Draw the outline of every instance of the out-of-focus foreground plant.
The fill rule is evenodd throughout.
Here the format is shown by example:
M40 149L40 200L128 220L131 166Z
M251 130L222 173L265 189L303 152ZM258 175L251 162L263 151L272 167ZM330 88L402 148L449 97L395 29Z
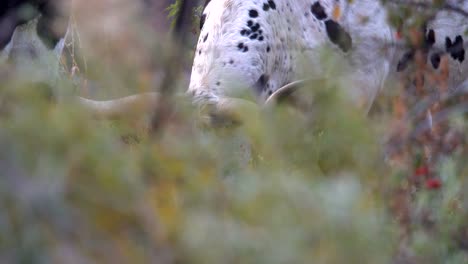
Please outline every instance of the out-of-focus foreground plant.
M10 101L2 111L2 126L0 133L2 175L0 189L2 211L0 226L0 253L3 261L62 262L146 262L219 263L230 262L273 263L318 261L323 263L360 262L384 263L391 256L393 245L392 224L376 191L383 172L377 152L377 142L371 125L356 113L344 109L332 93L324 92L322 103L316 110L324 114L306 121L291 116L286 109L279 109L263 122L240 133L253 137L257 147L253 163L246 167L233 166L225 161L236 155L224 140L230 132L205 131L194 123L189 109L179 109L159 139L147 138L143 132L133 141L127 137L125 125L93 120L74 106L73 102L56 104L37 87L18 85L12 80L2 85L2 99Z

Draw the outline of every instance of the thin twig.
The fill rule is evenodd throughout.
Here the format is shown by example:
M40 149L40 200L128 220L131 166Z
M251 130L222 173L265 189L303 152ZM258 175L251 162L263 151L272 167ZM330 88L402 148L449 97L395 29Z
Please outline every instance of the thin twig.
M185 51L184 53L183 45L186 41L190 32L192 17L192 13L198 1L192 0L180 0L180 6L179 13L175 23L172 44L176 47L170 50L170 55L167 61L168 61L165 72L165 76L160 87L160 98L158 98L151 121L151 134L154 135L159 132L166 122L172 110L172 96L174 92L174 80L179 79L178 76L182 70Z

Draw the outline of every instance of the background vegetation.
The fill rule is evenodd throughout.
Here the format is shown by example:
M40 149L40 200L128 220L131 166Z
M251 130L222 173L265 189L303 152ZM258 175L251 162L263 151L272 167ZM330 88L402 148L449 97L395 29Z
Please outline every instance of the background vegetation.
M63 60L63 78L58 82L59 92L25 82L21 76L14 76L4 64L0 69L0 263L379 263L468 263L468 197L464 191L468 184L466 116L457 106L464 106L464 93L430 105L434 114L449 109L435 128L422 131L416 129L425 115L414 115L405 119L417 103L429 95L425 90L416 96L408 96L410 87L397 84L387 88L368 118L342 98L335 84L312 84L302 91L306 96L313 93L317 100L311 111L301 114L286 105L264 112L258 120L248 112L243 126L229 124L213 128L203 126L191 105L170 96L185 91L192 53L189 48L197 33L186 36L186 42L174 44L174 39L166 32L153 30L147 18L133 2L103 0L91 5L75 4L72 20L73 33ZM171 102L155 127L151 116L130 115L120 120L106 121L94 119L75 105L72 95L77 94L95 98L107 98L157 89L166 88ZM253 153L247 160L243 154L250 144ZM171 14L177 18L177 5L171 7ZM196 31L198 25L194 24L188 31Z

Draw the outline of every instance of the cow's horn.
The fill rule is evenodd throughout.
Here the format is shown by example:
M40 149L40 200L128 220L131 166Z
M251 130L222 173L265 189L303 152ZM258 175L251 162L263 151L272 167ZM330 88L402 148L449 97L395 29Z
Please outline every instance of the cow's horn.
M156 105L159 98L159 94L155 92L149 92L147 93L137 94L117 99L101 101L88 99L81 97L77 97L78 104L95 117L105 119L116 119L132 113L150 113ZM213 109L215 115L221 117L239 121L245 116L258 112L259 108L257 104L251 101L237 98L226 97L218 100ZM270 106L275 104L295 91L304 84L305 80L300 80L288 84L280 88L265 101L264 106Z
M153 109L157 102L159 97L158 93L152 92L137 94L113 100L100 101L87 99L82 97L77 97L77 103L92 115L98 118L107 119L116 119L129 114L130 113L149 113Z
M303 80L299 80L287 84L283 86L277 90L271 95L268 97L264 104L264 106L269 106L274 105L284 99L288 97L299 88L304 85L304 83L307 81Z

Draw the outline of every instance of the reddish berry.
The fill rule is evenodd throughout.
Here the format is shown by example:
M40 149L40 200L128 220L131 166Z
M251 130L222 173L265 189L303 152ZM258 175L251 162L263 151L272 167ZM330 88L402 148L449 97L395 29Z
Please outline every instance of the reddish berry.
M426 188L433 190L435 189L439 189L442 185L441 181L439 179L431 178L433 179L428 179L426 182Z

